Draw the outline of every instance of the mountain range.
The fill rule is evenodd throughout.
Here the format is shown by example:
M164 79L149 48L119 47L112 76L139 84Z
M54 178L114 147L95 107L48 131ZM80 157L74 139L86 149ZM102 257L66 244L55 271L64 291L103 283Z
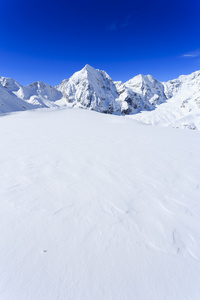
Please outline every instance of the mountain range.
M130 300L200 300L200 171L200 132L196 130L180 130L175 128L200 129L200 71L165 83L158 82L150 75L138 75L125 83L113 81L104 71L96 70L88 65L55 88L40 81L24 86L12 79L1 77L0 82L0 243L0 300ZM150 126L144 124L159 125Z
M119 115L124 115L137 120L146 124L165 126L169 126L200 130L200 70L188 75L183 75L176 79L165 82L160 82L150 75L141 75L136 76L124 83L120 81L113 81L109 75L104 71L95 69L87 64L83 69L75 73L68 79L63 80L60 85L53 87L40 81L31 84L27 86L23 86L13 79L4 77L0 77L0 114L24 110L46 107L76 107L88 109L103 113Z

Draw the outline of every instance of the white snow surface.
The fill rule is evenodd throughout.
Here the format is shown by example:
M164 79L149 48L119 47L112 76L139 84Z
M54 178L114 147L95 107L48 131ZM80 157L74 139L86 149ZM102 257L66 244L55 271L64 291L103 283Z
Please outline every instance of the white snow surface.
M60 300L112 300L130 299L139 300L198 300L200 296L200 159L200 131L177 130L176 128L147 126L136 121L120 116L107 115L81 109L59 109L55 108L13 113L0 118L0 132L1 136L0 151L0 278L0 300L33 300L37 299Z

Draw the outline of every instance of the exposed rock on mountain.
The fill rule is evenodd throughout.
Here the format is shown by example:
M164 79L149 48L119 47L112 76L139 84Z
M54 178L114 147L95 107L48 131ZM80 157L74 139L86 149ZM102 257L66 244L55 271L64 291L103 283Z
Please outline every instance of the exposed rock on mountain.
M57 87L59 91L61 91L63 95L71 106L76 106L78 107L91 109L99 112L110 113L120 111L120 104L115 100L119 97L115 85L112 80L105 71L97 70L87 64L82 70L72 75L69 80L65 80Z
M142 110L151 110L155 109L156 105L158 105L166 100L166 97L164 92L164 88L163 84L154 79L151 75L143 76L145 75L139 75L134 77L125 83L120 82L116 82L116 85L122 105L122 113L127 114L133 113L137 113Z

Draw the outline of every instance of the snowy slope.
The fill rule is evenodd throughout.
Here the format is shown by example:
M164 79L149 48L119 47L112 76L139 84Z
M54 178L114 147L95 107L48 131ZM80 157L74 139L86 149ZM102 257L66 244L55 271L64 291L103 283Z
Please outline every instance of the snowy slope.
M3 77L0 77L0 114L2 113L6 113L16 111L28 109L33 109L33 106L30 104L25 103L25 102L13 93L19 90L23 88L22 87L19 83L12 79Z
M64 104L64 101L59 101L63 97L61 93L55 88L49 85L42 82L36 82L29 85L25 87L23 86L13 79L10 78L0 77L0 113L6 113L21 110L31 109L45 107L53 107Z
M196 129L200 130L200 70L189 75L183 75L176 79L163 83L164 87L165 94L168 99L165 103L158 106L154 111L148 112L143 112L137 115L131 116L131 118L141 121L147 124L165 126L171 126L175 127L192 129Z
M91 111L75 109L51 110L42 109L12 114L0 118L0 132L1 136L0 151L0 246L0 300L33 300L37 299L60 300L82 300L95 299L100 300L123 299L146 300L198 300L200 293L199 277L200 273L200 159L200 132L147 126L127 118L96 113Z
M55 88L51 86L40 81L36 82L35 82L25 87L24 87L22 96L20 93L20 95L18 94L19 97L21 97L31 103L40 107L51 107L56 105L56 101L61 99L63 97L61 92L60 92Z

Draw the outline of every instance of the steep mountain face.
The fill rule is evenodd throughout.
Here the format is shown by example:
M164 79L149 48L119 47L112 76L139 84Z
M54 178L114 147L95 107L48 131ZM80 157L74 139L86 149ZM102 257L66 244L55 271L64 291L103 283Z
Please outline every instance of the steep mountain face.
M0 77L0 113L4 113L21 110L31 109L43 107L48 107L57 106L56 102L62 98L62 93L55 88L51 86L40 81L31 84L25 87L23 86L13 79L10 78Z
M122 110L121 108L122 113L126 114L137 113L143 110L153 110L158 105L166 101L166 96L164 92L164 88L163 84L159 82L150 75L145 76L143 75L139 75L134 77L130 80L123 84L122 82L116 82L117 89L122 105Z
M69 79L64 80L58 87L57 85L58 90L62 92L67 101L71 105L90 109L105 113L126 114L136 113L142 110L152 110L159 104L165 101L166 97L164 93L164 88L163 84L154 79L151 75L143 76L144 75L139 75L130 80L125 83L120 82L114 82L105 71L97 70L88 65L86 65L81 71L77 72Z
M115 83L115 84L118 94L119 95L117 100L120 104L121 108L121 113L123 114L127 114L136 113L140 110L141 106L141 98L139 94L135 93L132 89L128 88L125 84L120 81L116 82Z
M115 101L118 96L117 90L115 85L112 80L109 76L105 71L97 70L87 64L81 71L75 73L69 80L65 80L57 87L59 91L61 91L63 95L71 106L76 106L78 107L91 109L99 112L110 113L120 111L120 107L119 103Z

